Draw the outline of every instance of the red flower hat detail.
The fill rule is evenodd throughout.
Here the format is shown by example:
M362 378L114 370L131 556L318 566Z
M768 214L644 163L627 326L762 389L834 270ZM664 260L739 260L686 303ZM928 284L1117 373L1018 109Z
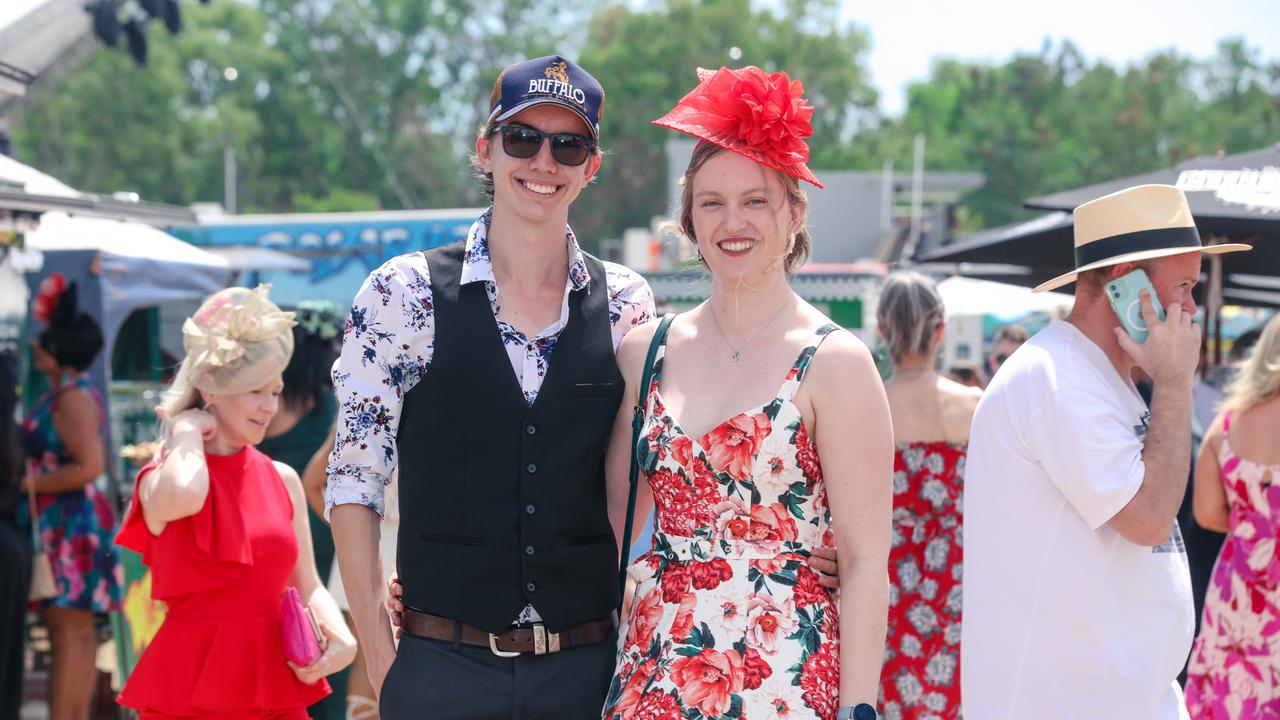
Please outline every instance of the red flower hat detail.
M59 272L55 272L42 281L32 302L32 315L39 322L46 323L53 314L68 284L64 275Z
M757 67L750 66L735 70L723 67L715 71L698 68L699 84L678 102L676 107L652 124L689 134L738 153L752 160L822 188L821 184L807 166L810 151L804 139L812 135L811 118L815 109L802 98L803 84L797 80L791 80L785 72L767 73Z

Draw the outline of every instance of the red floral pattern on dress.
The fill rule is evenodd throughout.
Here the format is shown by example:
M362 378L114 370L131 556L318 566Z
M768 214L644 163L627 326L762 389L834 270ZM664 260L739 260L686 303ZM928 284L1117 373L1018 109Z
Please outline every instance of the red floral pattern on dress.
M694 611L697 606L698 596L694 593L689 591L681 601L677 609L670 631L671 638L676 642L684 642L688 639L693 627Z
M636 601L632 613L632 620L627 638L627 647L647 648L662 617L663 611L659 592L654 591L648 593Z
M771 676L773 672L771 667L755 648L748 647L743 657L744 665L744 689L756 689L762 686L763 682Z
M640 700L634 716L635 720L683 720L684 716L680 708L679 703L675 696L664 692L654 691L645 694Z
M817 652L813 653L804 661L800 679L803 701L822 718L833 718L838 708L839 670L839 658L832 645L824 645Z
M961 538L963 473L966 447L939 442L900 444L895 451L894 522L889 561L891 591L885 657L881 673L880 702L886 716L915 720L954 720L960 717L960 653L962 554Z
M812 482L820 481L822 477L821 465L818 457L816 445L810 436L806 426L802 424L797 429L795 442L796 450L796 461L806 479Z
M722 652L712 649L703 649L698 655L681 657L672 664L671 676L679 691L680 699L686 707L695 706L707 717L716 717L724 714L729 710L733 695L742 690L745 677L742 658L735 649Z
M713 467L719 468L735 480L742 480L749 476L761 441L770 433L770 419L763 413L752 415L740 415L710 431L703 439L703 443L709 463Z
M816 452L799 453L796 439L811 444L798 408L790 402L818 342L807 346L774 400L729 419L707 434L703 443L691 441L659 399L663 347L655 359L654 381L650 384L641 454L656 504L657 526L650 552L631 567L637 599L621 631L625 638L604 710L606 720L669 717L692 720L832 717L838 705L838 609L807 564L808 550L830 536L830 516ZM812 461L807 475L798 458Z

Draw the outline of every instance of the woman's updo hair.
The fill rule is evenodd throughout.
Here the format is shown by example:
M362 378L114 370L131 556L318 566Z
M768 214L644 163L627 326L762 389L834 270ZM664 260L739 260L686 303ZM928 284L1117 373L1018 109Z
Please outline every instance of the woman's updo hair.
M928 353L935 331L944 322L945 314L942 300L933 281L929 278L916 272L905 271L892 273L886 280L882 288L878 303L877 316L878 330L884 341L894 362L898 362L908 356Z
M58 365L82 372L88 368L103 348L104 338L98 322L90 315L79 310L76 283L69 283L53 299L44 330L38 335L37 341L40 347L53 356Z
M786 200L795 212L799 227L792 237L789 249L783 260L783 268L789 276L807 260L811 252L812 240L807 225L808 200L805 193L799 184L799 180L791 175L761 166L765 171L773 174L780 180ZM692 242L697 243L693 225L693 179L697 172L712 158L728 150L704 139L698 143L691 155L689 163L680 183L682 188L681 209L678 226L681 233ZM789 232L790 228L783 228L784 234Z

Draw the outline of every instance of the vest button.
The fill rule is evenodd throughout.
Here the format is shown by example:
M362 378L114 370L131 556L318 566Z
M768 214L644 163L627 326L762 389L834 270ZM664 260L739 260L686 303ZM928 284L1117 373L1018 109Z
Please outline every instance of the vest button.
M536 506L533 504L528 504L525 509L526 514L531 515L536 514Z
M525 429L526 434L531 436L537 434L537 429L535 425L529 423Z
M531 545L529 545L524 548L525 555L531 556L535 554L535 548Z
M536 591L537 587L536 583L532 582L528 582L525 587L526 591L532 593Z
M538 467L536 463L528 463L526 466L526 471L530 474L534 474L538 471Z

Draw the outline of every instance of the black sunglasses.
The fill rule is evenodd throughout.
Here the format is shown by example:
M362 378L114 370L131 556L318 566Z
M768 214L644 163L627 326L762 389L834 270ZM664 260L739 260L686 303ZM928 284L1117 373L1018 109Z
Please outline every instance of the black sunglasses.
M573 133L546 133L531 127L519 125L508 125L495 128L493 132L502 134L503 149L510 156L522 159L532 158L539 152L545 139L549 139L551 144L551 155L556 162L568 166L579 166L586 162L595 149L595 143L588 137Z
M1010 355L1004 354L998 354L994 356L994 361L998 364L1002 364L1007 361Z

